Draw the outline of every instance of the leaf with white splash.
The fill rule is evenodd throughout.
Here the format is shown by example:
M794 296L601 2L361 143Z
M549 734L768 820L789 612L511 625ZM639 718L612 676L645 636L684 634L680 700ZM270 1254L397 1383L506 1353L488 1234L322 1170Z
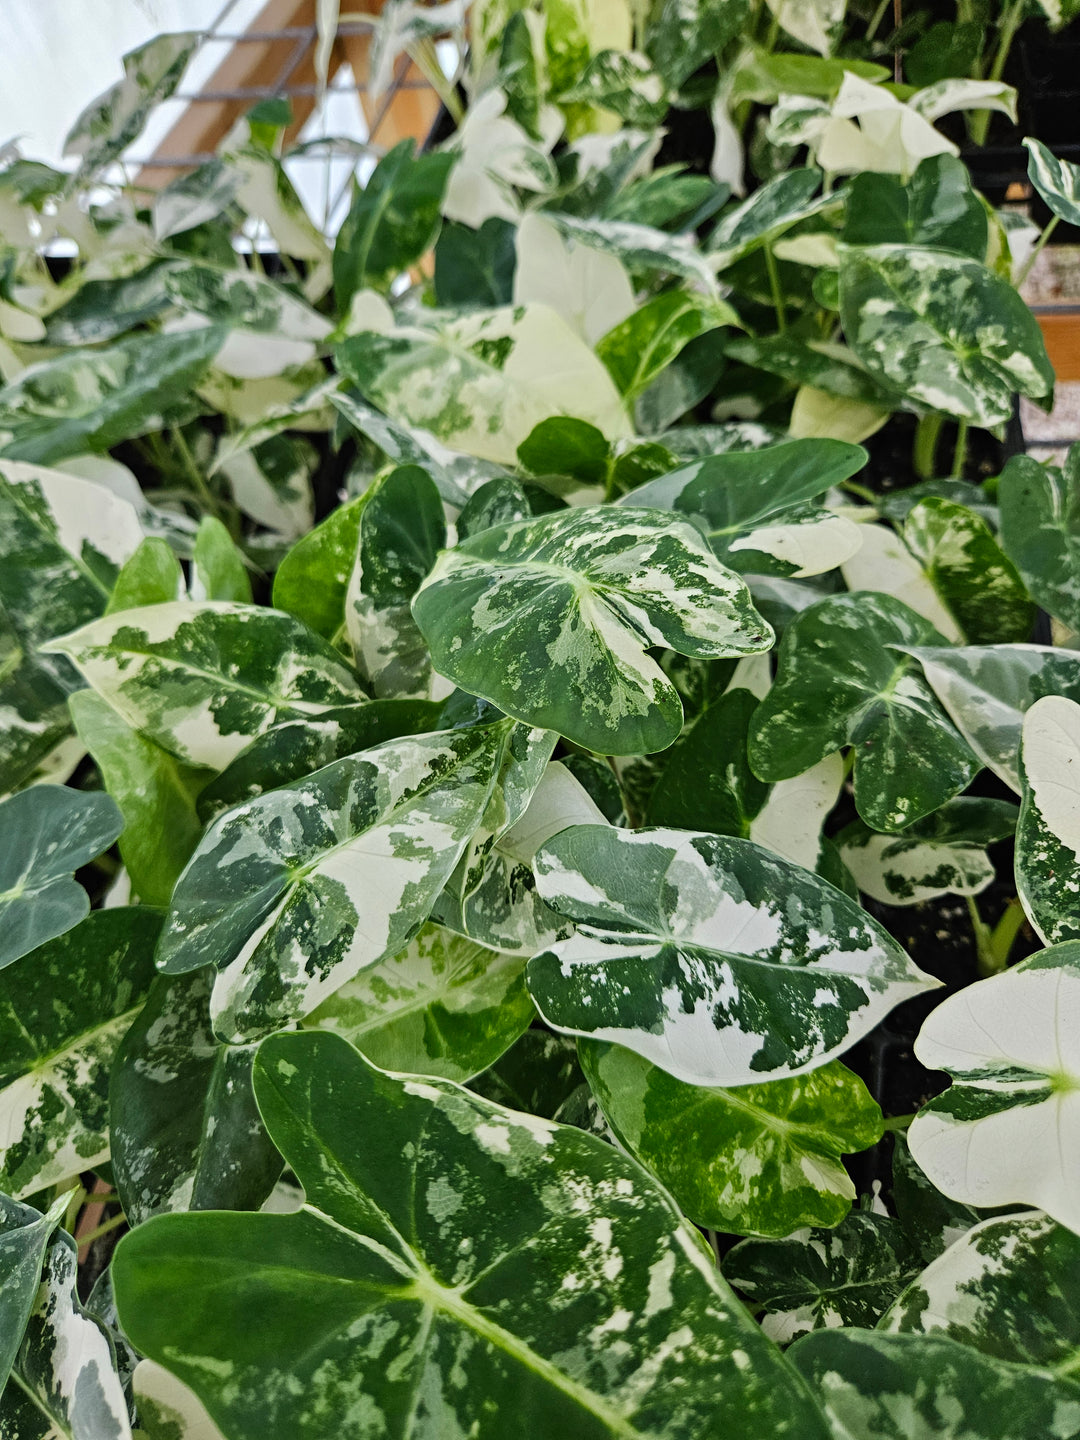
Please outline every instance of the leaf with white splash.
M115 802L106 793L78 791L55 785L37 785L0 801L0 969L78 924L90 910L88 893L73 879L73 873L112 845L123 828L124 820Z
M1021 1366L995 1360L942 1336L892 1335L853 1329L824 1330L799 1340L789 1353L792 1364L801 1371L819 1396L835 1435L870 1440L952 1440L1026 1440L1036 1433L1043 1440L1074 1440L1080 1432L1080 1387L1050 1369Z
M727 1254L722 1267L726 1278L755 1305L768 1311L762 1322L765 1333L782 1345L806 1331L848 1325L872 1327L916 1269L918 1262L898 1222L890 1217L862 1210L853 1210L833 1229L802 1227L785 1238L744 1240Z
M628 404L633 404L658 378L690 342L722 325L741 324L735 311L724 302L705 299L688 291L677 289L655 296L601 336L596 346L597 354L607 367Z
M49 1440L60 1435L75 1440L133 1440L127 1404L117 1366L113 1342L104 1324L80 1304L77 1291L78 1262L75 1241L61 1230L49 1244L35 1301L13 1369L16 1384L9 1383L0 1399L0 1431L16 1440Z
M314 716L327 709L360 700L362 692L351 670L327 642L292 617L266 607L208 601L197 603L177 602L111 614L51 643L47 651L68 656L86 680L130 726L189 765L222 769L254 738L280 720L297 716Z
M151 1360L141 1359L132 1375L132 1391L137 1410L140 1428L150 1440L226 1440L195 1393L162 1366Z
M523 1384L529 1393L530 1427L538 1433L700 1440L724 1428L786 1440L824 1440L815 1407L737 1303L672 1203L639 1169L600 1139L483 1101L445 1080L398 1080L374 1070L338 1036L277 1035L264 1042L255 1065L256 1094L271 1133L304 1185L308 1204L296 1215L163 1217L125 1236L113 1261L120 1317L133 1342L194 1389L214 1420L234 1440L316 1440L356 1423L428 1440L458 1432L492 1440L520 1418ZM263 1316L255 1344L246 1318Z
M907 907L944 894L978 895L993 882L997 870L987 854L987 846L1010 837L1017 825L1017 807L1006 801L960 796L897 834L878 834L856 819L834 837L843 861L861 891L883 904Z
M1024 714L1040 697L1057 695L1080 702L1080 656L1071 651L1045 646L1020 644L1012 645L958 647L904 646L905 653L915 657L943 707L980 760L1018 794L1022 791L1017 760Z
M615 220L600 218L584 218L548 209L542 215L569 239L615 256L628 270L679 276L696 284L706 295L715 296L717 292L714 270L709 256L705 255L692 235L675 234L632 220Z
M622 831L609 827L579 826L557 835L536 857L537 888L550 907L575 922L577 934L533 958L526 973L530 991L544 1019L557 1030L620 1043L689 1085L738 1086L796 1075L820 1067L867 1033L898 1003L939 984L914 966L900 947L851 899L824 881L746 840L675 830Z
M3 1114L0 1154L0 1187L19 1197L29 1195L87 1169L107 1158L109 1151L107 1103L109 1076L116 1048L144 999L154 975L153 952L162 920L159 913L144 907L96 910L74 929L40 947L0 975L0 1110Z
M879 1328L890 1333L942 1334L987 1355L1009 1361L1074 1371L1080 1350L1080 1237L1041 1212L984 1220L958 1239L904 1290L880 1322Z
M443 503L433 479L419 466L405 466L376 481L362 499L355 556L345 598L345 624L357 669L376 697L427 697L431 687L431 657L410 610L411 600L435 564L447 537Z
M1058 158L1040 140L1028 137L1023 142L1028 150L1028 175L1032 184L1054 215L1070 224L1080 224L1080 166Z
M155 238L159 241L181 234L218 217L233 201L241 183L241 175L223 160L208 161L189 172L182 173L159 192L153 204L152 217Z
M1037 1205L1069 1228L1080 1231L1080 1203L1075 1182L1080 1146L1080 942L1068 941L1039 953L1003 973L971 985L944 1001L926 1020L915 1043L915 1055L928 1069L949 1071L954 1085L922 1108L910 1127L908 1138L913 1156L940 1191L954 1200L980 1207L1019 1204Z
M1018 568L1029 590L1041 606L1071 629L1080 629L1080 446L1071 447L1062 469L1042 465L1027 455L1011 457L1000 477L998 491L1001 519L1002 546Z
M646 34L646 48L656 67L671 86L678 87L695 71L740 34L749 21L750 9L749 0L664 0L660 7L651 13Z
M777 680L755 714L748 747L754 773L770 781L789 779L848 744L854 749L854 798L860 816L875 829L895 831L932 812L967 786L979 767L976 758L937 703L913 659L898 647L932 643L941 638L926 621L891 596L862 592L822 599L792 619L780 645Z
M427 915L484 814L507 728L497 725L389 741L230 810L211 825L178 882L158 954L158 967L172 974L212 964L219 970L210 1007L214 1033L227 1042L248 1041L308 1013L359 971L399 952Z
M870 372L914 402L987 428L1009 420L1016 392L1049 404L1055 380L1036 321L1014 287L975 260L945 252L903 245L840 248L840 306L846 339Z
M606 1119L622 1145L668 1189L688 1218L698 1225L730 1233L783 1236L804 1225L834 1225L846 1215L856 1192L840 1157L864 1149L881 1138L881 1113L860 1079L836 1061L800 1077L729 1089L686 1085L623 1047L582 1040L578 1043L582 1066Z
M312 528L314 516L312 480L319 461L318 453L310 442L297 435L279 434L235 455L221 466L237 505L260 525L291 540L305 534Z
M630 429L621 400L606 369L556 312L546 305L531 304L463 315L436 328L401 327L387 334L366 333L348 338L335 352L339 371L367 397L394 418L428 430L448 446L505 465L514 465L518 446L541 420L563 413L596 425L610 440L628 435Z
M331 1031L352 1042L371 1063L384 1070L440 1077L464 1083L494 1063L530 1025L536 1013L524 985L524 960L494 950L429 922L401 953L367 970L337 990L306 1019L306 1027Z
M527 723L544 726L600 754L645 754L667 747L681 730L682 710L677 693L645 648L660 644L692 657L734 656L768 650L773 634L753 609L744 583L716 560L694 527L653 510L621 508L573 509L482 532L442 556L413 601L413 614L429 645L436 671Z
M847 0L767 0L768 6L776 21L786 32L809 49L828 57L833 47L834 33L843 21Z
M709 236L705 252L716 269L723 270L745 256L772 243L793 226L841 203L837 195L825 195L814 198L821 184L822 176L819 170L810 167L788 171L770 180L740 204L725 214Z
M1017 889L1031 924L1045 944L1080 939L1080 704L1063 696L1046 696L1035 702L1024 716L1020 761L1020 779L1023 799L1017 833L1015 868Z
M266 1135L256 1107L251 1082L254 1047L223 1045L211 1032L209 1006L214 972L206 968L185 975L157 977L144 1005L117 1048L109 1091L110 1156L117 1189L129 1224L140 1224L154 1214L191 1209L259 1209L281 1173L282 1159Z
M726 564L741 572L800 577L820 573L844 562L859 549L862 534L852 522L812 504L830 488L862 470L868 457L862 447L831 440L803 439L755 450L715 455L687 464L634 490L620 504L674 511L687 517L704 533L714 553Z
M617 256L571 239L565 239L549 218L531 212L522 218L515 237L516 263L513 282L514 304L542 303L551 306L589 346L594 346L603 335L635 313L634 289L629 275Z
M5 1195L0 1194L0 1270L5 1278L0 1294L0 1393L4 1388L19 1349L40 1284L40 1273L51 1235L64 1215L71 1198L70 1192L57 1198L47 1213L43 1214Z

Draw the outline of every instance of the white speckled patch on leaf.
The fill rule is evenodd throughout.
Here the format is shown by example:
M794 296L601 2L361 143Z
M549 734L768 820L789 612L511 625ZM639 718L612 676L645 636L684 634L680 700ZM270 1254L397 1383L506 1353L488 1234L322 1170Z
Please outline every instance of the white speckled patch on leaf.
M715 559L695 527L657 511L610 507L573 509L516 524L493 527L443 555L413 601L413 613L430 646L436 671L529 724L545 726L600 754L646 754L669 746L682 726L679 695L645 648L662 644L692 657L735 656L769 649L772 631L755 611L744 583Z
M1027 454L1011 458L1000 476L998 493L1003 548L1017 567L1032 595L1041 606L1071 629L1080 629L1080 446L1072 446L1062 468L1041 465Z
M529 1436L603 1440L707 1440L727 1430L753 1440L824 1440L826 1433L812 1401L731 1294L694 1232L642 1170L598 1138L487 1102L443 1080L384 1076L337 1036L309 1033L268 1038L256 1059L255 1091L271 1132L304 1186L308 1204L295 1215L196 1214L163 1217L125 1236L113 1262L121 1323L136 1345L192 1388L230 1440L323 1440L330 1434L381 1433L396 1440L498 1440L521 1421L525 1395Z
M308 1013L360 970L400 951L425 918L484 814L502 751L506 726L498 725L391 740L232 809L212 823L177 884L158 955L159 968L173 974L212 964L219 970L210 1005L214 1031L225 1042L248 1041Z
M1025 713L1019 765L1023 799L1018 827L1015 865L1017 888L1030 922L1046 944L1080 939L1080 704L1063 696L1044 696Z
M578 933L530 960L526 977L542 1017L557 1030L620 1043L690 1085L735 1086L782 1078L814 1069L840 1053L875 1026L896 1004L939 983L917 969L897 944L851 899L812 874L742 839L654 828L630 833L609 827L581 826L561 832L536 857L539 893L555 911L575 921Z
M330 645L295 618L266 607L209 601L200 603L174 602L111 614L51 643L48 651L68 656L95 690L110 703L130 726L189 764L222 769L257 736L281 718L317 713L364 698L352 671Z
M1080 1196L1075 1181L1080 1158L1080 942L1069 941L1041 952L1003 973L963 989L930 1013L914 1045L917 1057L928 1069L945 1070L954 1076L953 1086L924 1106L910 1126L908 1138L913 1156L939 1190L956 1201L979 1207L1019 1204L1036 1205L1073 1230L1080 1231Z

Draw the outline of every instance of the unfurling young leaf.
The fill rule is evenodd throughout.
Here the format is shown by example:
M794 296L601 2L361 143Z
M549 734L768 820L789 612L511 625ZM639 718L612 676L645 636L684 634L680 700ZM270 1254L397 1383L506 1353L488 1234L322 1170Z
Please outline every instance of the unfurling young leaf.
M307 1033L264 1040L255 1067L256 1094L269 1131L304 1186L307 1204L297 1215L191 1215L160 1217L124 1237L114 1262L120 1318L133 1343L192 1387L214 1420L234 1440L321 1440L358 1422L396 1425L407 1415L417 1440L440 1440L450 1428L493 1440L519 1419L523 1393L534 1434L707 1440L720 1426L758 1437L825 1440L815 1406L734 1298L665 1193L609 1145L583 1132L504 1109L442 1080L392 1078L373 1069L340 1037Z

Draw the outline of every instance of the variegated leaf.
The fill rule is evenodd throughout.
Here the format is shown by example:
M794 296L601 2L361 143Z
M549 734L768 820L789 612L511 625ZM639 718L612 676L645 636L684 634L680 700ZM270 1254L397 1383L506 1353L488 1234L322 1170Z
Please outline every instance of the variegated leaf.
M718 295L711 258L703 254L694 235L675 234L629 219L584 218L546 209L543 217L552 223L568 238L616 257L631 271L681 276L712 299Z
M17 1440L51 1440L55 1437L68 1437L72 1440L133 1440L124 1389L117 1369L113 1342L104 1325L79 1302L76 1286L78 1271L76 1244L63 1230L49 1244L35 1301L12 1372L17 1383L9 1382L0 1399L0 1432Z
M1000 476L998 488L1002 544L1038 603L1072 630L1080 630L1080 446L1071 447L1062 469L1042 465L1028 455L1012 456Z
M0 970L42 944L64 934L86 916L91 906L87 893L74 879L72 873L104 852L118 837L125 823L116 804L106 793L78 791L55 785L38 785L0 801Z
M384 335L368 332L350 337L336 351L338 369L368 398L394 418L425 429L451 448L501 464L514 465L518 446L541 420L563 413L593 423L611 440L629 435L629 423L620 398L606 369L554 310L544 305L532 304L477 313L449 321L440 329L400 328Z
M153 1361L142 1359L137 1365L132 1377L132 1391L138 1414L139 1426L149 1440L226 1440L222 1433L210 1418L205 1408L192 1390L162 1366Z
M1049 148L1037 139L1028 137L1022 142L1028 149L1028 177L1041 197L1055 215L1073 225L1080 224L1080 166L1057 158Z
M553 909L576 922L577 934L533 958L526 973L530 991L543 1017L557 1030L621 1043L689 1085L736 1086L797 1075L821 1066L875 1026L896 1004L939 983L916 968L896 943L852 900L817 877L745 840L674 830L621 831L610 827L579 826L559 834L538 853L536 870L540 894Z
M345 599L345 628L359 672L377 697L427 698L431 688L431 657L410 610L410 603L446 542L446 527L442 500L432 478L418 466L399 467L369 488L359 515L357 547Z
M0 1187L19 1197L33 1194L107 1159L109 1148L107 1104L109 1077L116 1048L142 1002L153 978L153 951L161 923L160 913L143 907L96 910L72 931L45 944L0 975L0 1111L3 1115L0 1150Z
M750 763L756 774L772 782L793 777L847 744L854 750L854 797L860 816L875 829L894 832L927 815L965 788L978 769L978 760L938 706L914 659L899 647L933 644L941 638L929 623L889 595L865 592L828 597L803 611L786 628L780 648L777 680L753 717L749 746Z
M841 247L840 284L841 314L848 343L871 372L914 402L987 428L1010 418L1015 392L1046 402L1053 396L1054 377L1036 321L1013 286L976 261L941 251L902 245Z
M281 719L310 715L361 699L360 686L343 660L324 640L292 617L264 607L208 601L197 604L178 602L111 614L51 643L47 652L68 656L89 683L131 727L188 764L222 770L253 739Z
M835 1225L848 1211L856 1191L840 1159L845 1152L861 1151L881 1138L881 1112L857 1076L835 1061L802 1076L734 1089L707 1088L685 1084L622 1047L579 1040L581 1064L606 1119L622 1145L660 1181L695 1224L731 1233L784 1236L803 1225Z
M235 502L245 514L264 527L290 540L306 534L311 529L314 516L312 480L320 458L318 452L311 443L299 435L276 434L247 450L241 451L221 465L221 471L227 480Z
M1019 766L1023 800L1018 823L1015 866L1017 889L1031 924L1046 944L1080 939L1080 704L1063 696L1045 696L1025 713Z
M530 1025L536 1013L524 985L524 960L495 951L433 923L427 924L400 954L373 966L345 984L319 1006L306 1020L307 1027L331 1031L351 1041L372 1064L389 1071L434 1076L463 1083L492 1064Z
M692 656L735 656L769 649L772 631L753 609L745 585L715 559L694 527L649 509L573 509L513 525L490 528L443 555L413 601L413 613L429 645L437 672L526 722L549 728L602 755L648 753L669 745L681 729L682 713L677 692L644 649L660 644Z
M1080 657L1071 651L1045 646L1023 644L963 647L903 646L903 650L918 661L926 678L945 710L978 758L1018 794L1021 790L1018 755L1024 714L1037 700L1047 695L1065 697L1080 702Z
M887 1332L943 1335L992 1357L1075 1372L1080 1346L1080 1237L1041 1212L1030 1213L986 1220L969 1230L938 1257L903 1291L879 1324Z
M484 814L506 737L506 726L498 725L389 741L230 810L213 822L178 882L157 958L160 968L172 974L212 964L219 970L210 1004L214 1033L227 1042L248 1041L306 1014L359 971L399 952L427 915Z
M398 1080L375 1071L338 1036L312 1034L271 1036L255 1061L256 1094L272 1135L303 1183L308 1203L298 1214L281 1216L165 1216L123 1238L113 1261L120 1318L135 1345L188 1383L230 1440L310 1440L362 1430L434 1440L459 1432L491 1440L522 1420L522 1394L528 1397L528 1426L538 1435L704 1440L727 1428L763 1440L825 1440L815 1407L733 1297L668 1197L641 1170L597 1138L493 1105L443 1080Z
M537 851L554 835L571 825L604 823L604 817L590 796L562 763L548 763L523 812L519 812L512 825L496 833L483 829L472 843L436 904L435 915L447 926L492 948L526 959L557 940L568 937L571 926L547 906L537 890L533 864Z
M280 1176L282 1161L259 1119L251 1084L254 1047L223 1045L211 1032L209 1006L214 972L205 967L188 975L157 977L144 1005L117 1048L109 1094L110 1155L117 1189L130 1225L140 1224L154 1214L199 1209L258 1209Z
M297 541L282 559L274 578L273 601L275 607L295 616L337 648L345 648L346 630L346 597L357 554L360 519L371 495L371 489L337 507L319 524Z
M969 1440L1030 1440L1035 1433L1046 1440L1075 1440L1080 1431L1080 1387L1049 1369L1019 1366L993 1360L945 1337L883 1334L851 1329L820 1331L801 1340L790 1351L791 1360L819 1396L835 1435L871 1440Z
M995 879L995 867L986 852L987 846L1011 836L1016 827L1018 808L1004 801L962 796L945 803L940 809L896 834L880 835L856 820L834 837L844 863L861 891L883 904L907 907L947 893L974 895L986 889Z
M762 1322L765 1333L782 1345L806 1331L849 1325L872 1327L916 1269L918 1262L899 1223L889 1216L863 1210L853 1210L833 1230L804 1227L781 1239L749 1239L730 1250L721 1266L728 1281L766 1312Z
M39 1288L43 1261L52 1233L63 1217L72 1197L70 1192L57 1198L45 1215L5 1195L0 1195L0 1271L5 1279L0 1291L0 1393L4 1388L18 1353Z
M1080 1145L1080 943L1071 940L1041 952L1007 971L959 991L930 1014L915 1043L915 1054L926 1068L951 1072L953 1086L922 1108L907 1135L914 1157L933 1182L949 1198L980 1207L1016 1204L1037 1205L1067 1227L1080 1231L1080 1199L1075 1182Z
M825 210L837 207L840 201L837 195L825 195L814 198L821 184L822 176L820 170L811 167L787 171L773 178L723 216L708 238L706 250L709 259L718 270L725 269L746 255L772 242L793 226Z
M860 529L852 522L808 503L863 468L868 457L862 448L833 440L794 440L758 450L716 455L688 464L633 491L620 504L674 511L692 520L705 535L715 555L737 571L797 577L816 574L840 564L860 548Z

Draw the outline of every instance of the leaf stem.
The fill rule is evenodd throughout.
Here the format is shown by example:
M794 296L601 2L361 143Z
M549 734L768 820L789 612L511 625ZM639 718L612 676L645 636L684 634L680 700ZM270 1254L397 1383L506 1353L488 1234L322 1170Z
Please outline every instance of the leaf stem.
M966 418L962 418L958 420L952 467L952 476L956 478L963 478L963 471L967 455L967 446L969 423Z
M1015 287L1018 291L1027 279L1039 255L1060 221L1060 217L1054 214L1042 231L1015 280Z
M917 1112L900 1116L888 1117L883 1120L883 1128L885 1132L901 1132L907 1130L916 1116Z
M1019 897L1014 897L1007 905L991 933L990 941L995 957L999 963L1000 970L1006 968L1013 945L1026 920L1026 915Z
M1024 17L1027 0L1014 0L1005 12L1000 28L998 45L988 78L992 81L1001 81L1013 39ZM990 110L979 110L973 114L970 126L970 135L974 144L981 146L985 144L991 116Z
M96 1240L127 1223L127 1216L121 1211L77 1239L80 1250L92 1245Z
M917 475L922 479L933 479L936 450L944 418L940 413L932 412L921 417L916 428L913 450L913 466Z
M460 127L464 119L464 110L455 89L449 82L439 63L436 49L430 38L424 38L406 47L407 53L423 74L425 78L436 92L448 112L454 121L456 127Z
M851 480L846 480L841 483L841 488L873 505L877 505L879 497L869 488Z
M778 330L782 335L786 330L786 315L782 289L776 261L771 244L764 245L764 254L773 302L777 318Z
M965 897L976 945L979 974L985 978L1001 973L1005 968L1005 962L999 955L995 947L992 933L981 917L974 897L970 895Z
M87 1197L88 1191L81 1185L73 1192L67 1207L62 1228L69 1233L72 1233L79 1213Z

